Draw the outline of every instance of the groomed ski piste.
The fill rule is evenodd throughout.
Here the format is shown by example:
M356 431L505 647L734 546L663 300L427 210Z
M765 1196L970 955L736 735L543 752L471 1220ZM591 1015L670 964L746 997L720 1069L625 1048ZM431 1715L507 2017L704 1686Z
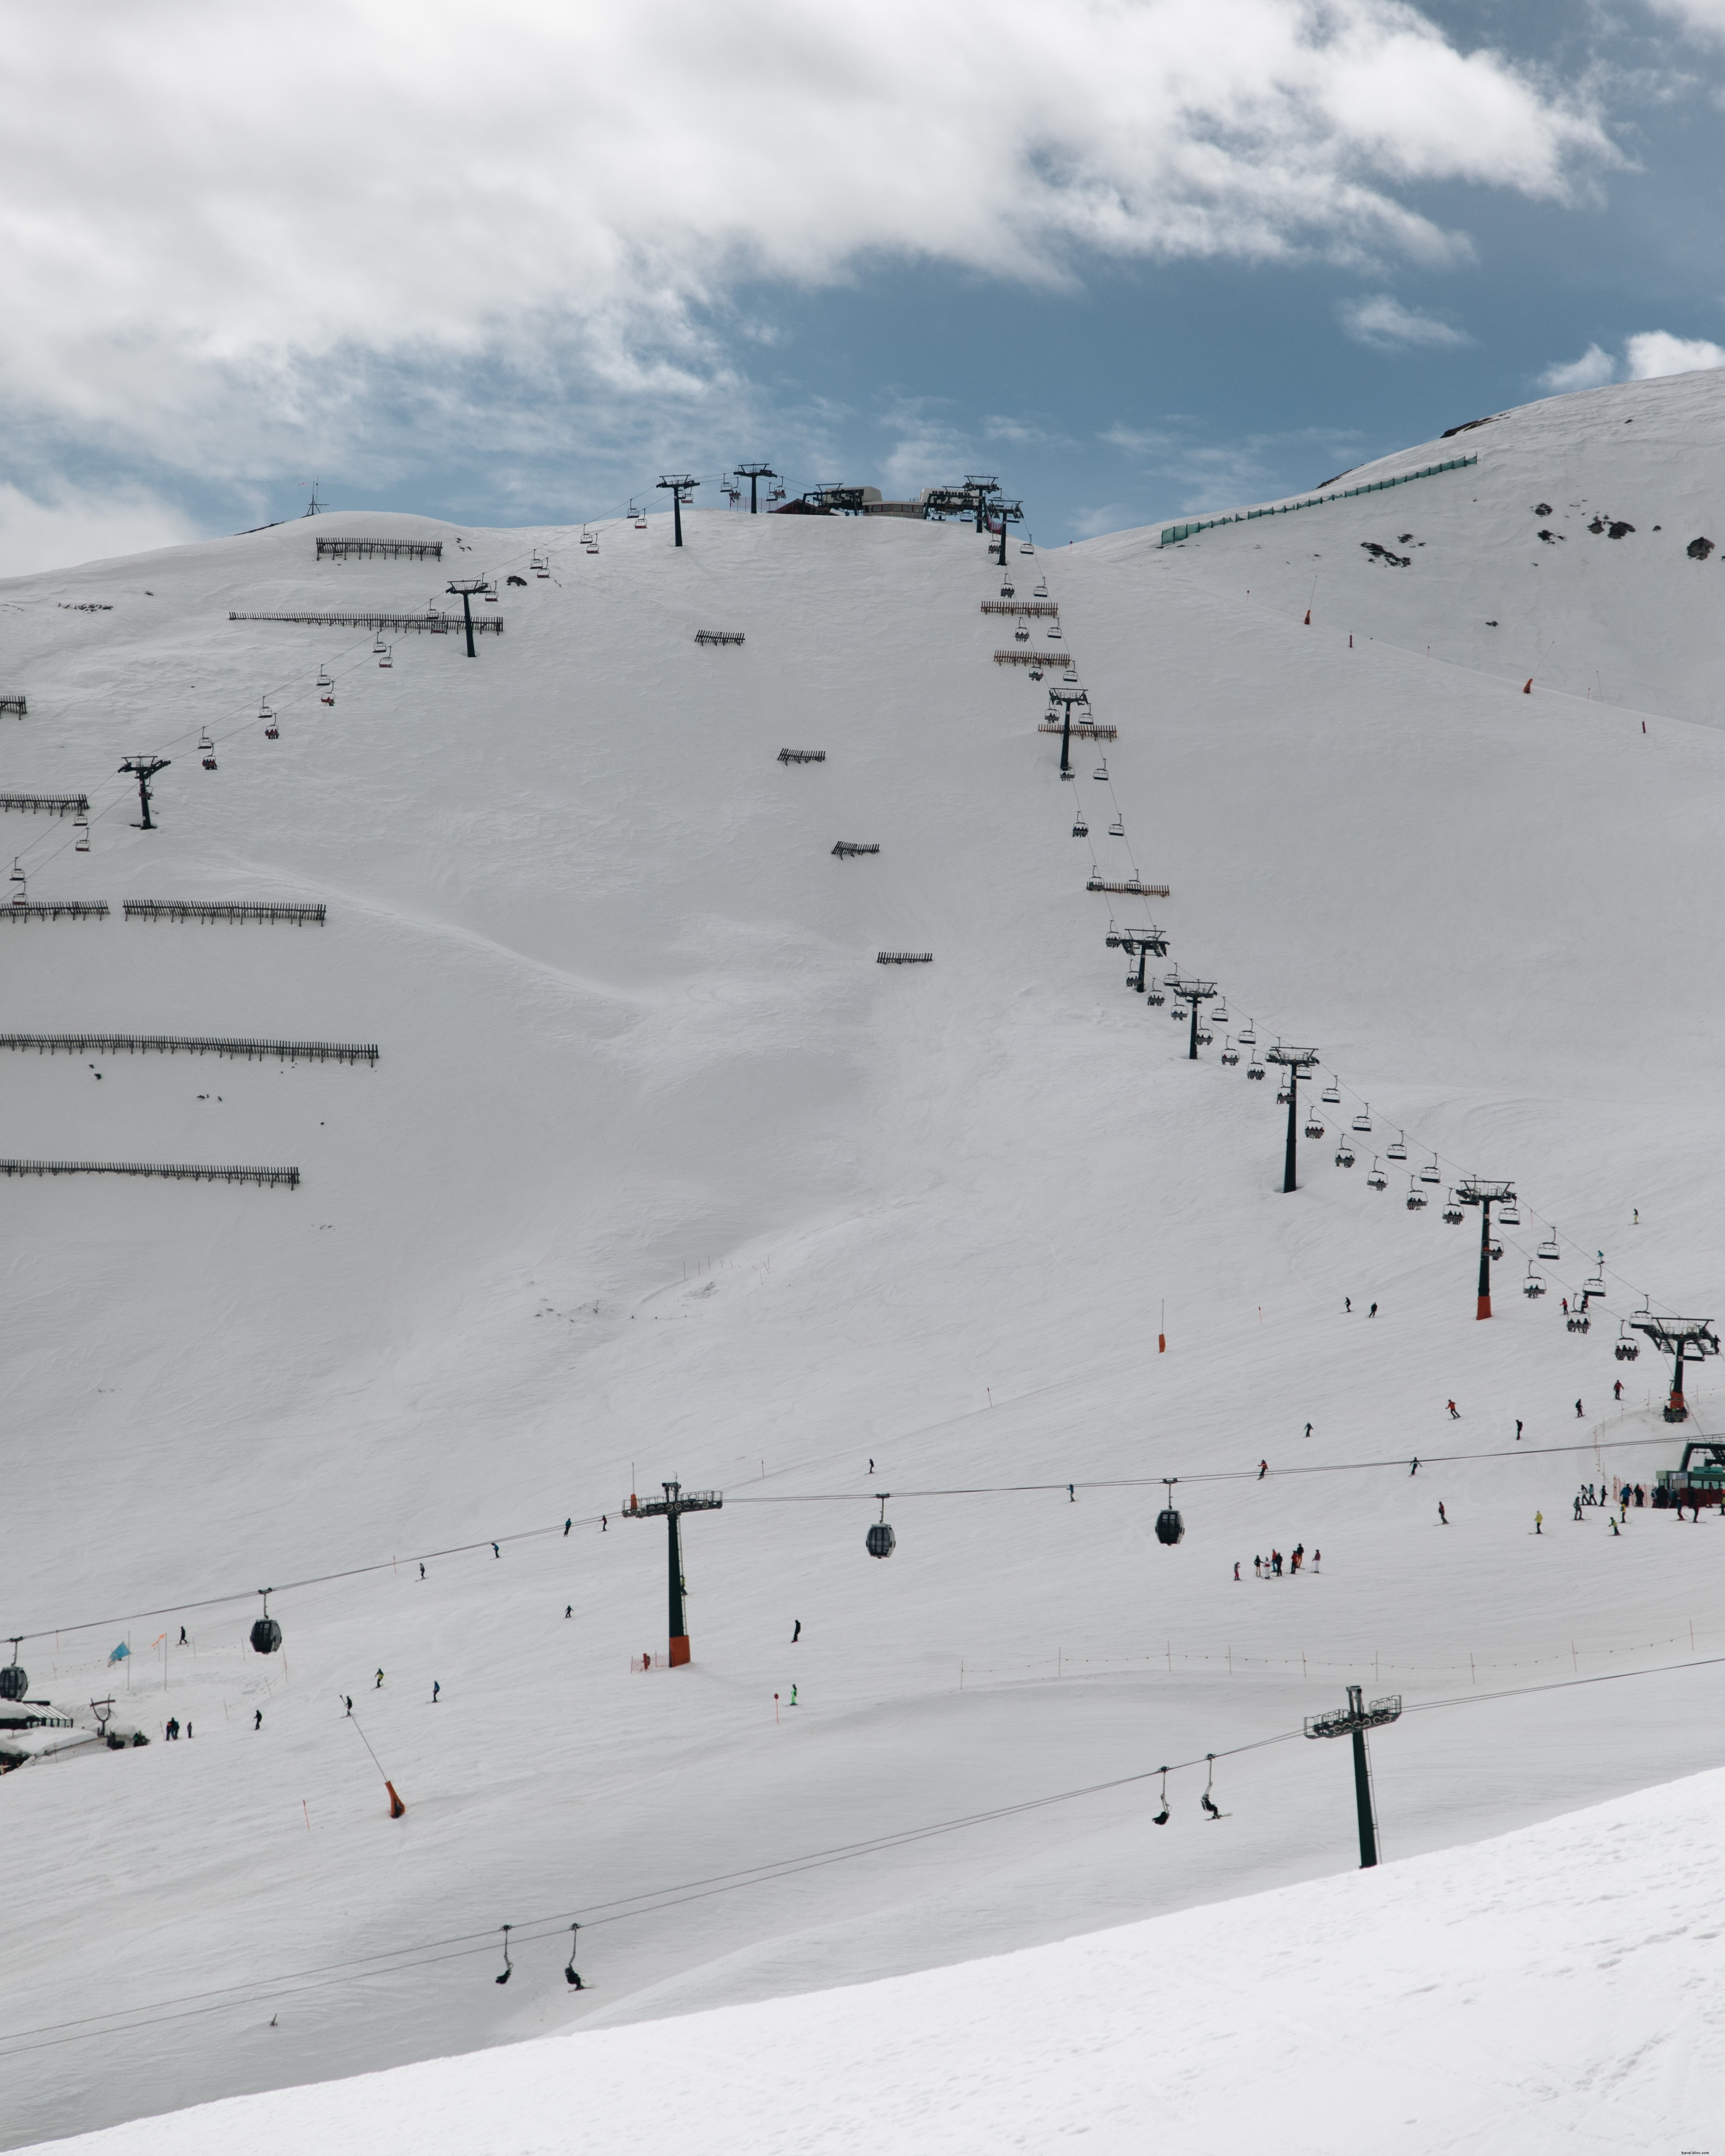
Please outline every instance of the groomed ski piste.
M1061 783L1045 680L1009 665L993 550L963 526L696 512L577 536L353 512L0 587L7 788L90 794L90 850L58 819L11 822L29 900L107 900L108 917L18 921L7 943L8 1033L377 1045L376 1065L151 1054L0 1053L8 1157L297 1167L297 1188L104 1176L9 1177L8 1564L1 1620L38 1697L147 1733L147 1749L79 1743L0 1779L13 1942L0 1981L7 2146L108 2128L103 2148L761 2148L1137 2146L1158 2123L1204 2150L1268 2129L1294 2149L1701 2146L1722 2100L1710 1993L1725 1550L1718 1514L1573 1506L1580 1485L1652 1484L1719 1415L1715 1365L1690 1371L1688 1425L1663 1421L1666 1367L1612 1353L1633 1312L1725 1317L1712 938L1724 896L1725 732L1714 683L1725 542L1725 377L1701 374L1548 401L1339 483L1478 454L1463 470L1164 545L1160 527L1007 557L1018 598L1045 581L1092 717L1118 728ZM495 578L501 634L374 637L229 613L424 611L452 574ZM1229 1004L1199 1060L1106 939L1150 922ZM1243 1024L1319 1054L1296 1194L1281 1191L1285 1111L1220 1053ZM1404 1708L1371 1743L1384 1864L1359 1873L1349 1748L1301 1736L1353 1683ZM664 1668L665 1526L623 1515L672 1478L725 1502L682 1523L691 1663ZM1475 1319L1477 1216L1440 1217L1463 1175L1514 1183L1490 1323ZM124 916L126 900L325 906L322 924ZM314 560L314 536L442 540L443 562ZM165 757L146 834L123 759ZM246 1649L264 1586L283 1650ZM1585 1336L1560 1310L1604 1265ZM1169 1476L1185 1538L1156 1540ZM865 1553L884 1494L894 1556Z

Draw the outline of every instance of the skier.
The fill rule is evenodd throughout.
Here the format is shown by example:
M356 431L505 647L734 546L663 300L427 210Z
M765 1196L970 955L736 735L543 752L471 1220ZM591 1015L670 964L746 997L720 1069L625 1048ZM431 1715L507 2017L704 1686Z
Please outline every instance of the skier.
M1616 1517L1612 1517L1609 1522L1611 1532L1614 1536L1618 1536L1620 1532Z
M1568 1303L1567 1296L1562 1299L1561 1306L1563 1312L1567 1316L1568 1312Z
M793 1683L791 1689L791 1695L788 1705L793 1708L798 1703L797 1692L798 1689L797 1685Z
M794 1620L794 1626L792 1644L797 1644L800 1638L801 1625L800 1620Z
M193 1726L189 1721L185 1724L184 1735L188 1741L193 1738Z
M1543 1534L1543 1512L1536 1511L1536 1535Z
M1345 1313L1351 1313L1351 1296L1344 1298L1344 1308Z
M1614 1383L1614 1398L1620 1402L1623 1389L1622 1382L1620 1380Z
M572 1617L572 1604L566 1604L566 1620Z
M171 1717L165 1727L164 1734L167 1741L174 1741L178 1738L179 1726L177 1720Z
M1069 1502L1076 1502L1076 1491L1074 1484L1069 1483Z
M1582 1400L1579 1398L1575 1403L1575 1411L1578 1419L1584 1419L1584 1412Z
M563 1537L567 1539L570 1533L572 1523L572 1517L567 1517L563 1532Z
M1639 1212L1638 1209L1634 1209L1632 1224L1639 1226Z
M1447 1403L1448 1414L1451 1419L1460 1419L1459 1411L1454 1400L1450 1399Z
M180 1629L179 1645L188 1645L186 1628L182 1625Z
M1240 1562L1235 1561L1234 1566L1234 1578L1236 1582L1240 1580Z
M1517 1418L1516 1424L1516 1441L1520 1442L1522 1435L1523 1424L1522 1419Z
M432 1703L438 1703L440 1693L440 1681L434 1680L432 1698Z
M1267 1460L1260 1459L1260 1465L1257 1479L1263 1480L1267 1474Z
M1312 1425L1309 1420L1305 1426L1304 1435L1308 1440L1312 1434Z
M426 1576L425 1565L422 1560L419 1563L419 1578L423 1581Z
M1574 1517L1576 1522L1579 1523L1581 1520L1581 1514L1582 1497L1579 1491L1574 1502Z
M1378 1304L1374 1300L1370 1306L1368 1312L1368 1317L1374 1318L1378 1312Z
M1255 1577L1262 1578L1262 1558L1255 1553L1254 1561Z
M261 1729L262 1719L261 1707L254 1711L254 1732Z
M491 1545L494 1554L494 1558L501 1558L501 1550L497 1543L494 1540Z
M608 1532L608 1515L602 1515L602 1533Z
M875 1472L875 1461L872 1456L869 1460L868 1471L871 1476Z
M381 1667L376 1671L374 1689L381 1689L384 1681L384 1673Z
M1410 1477L1416 1476L1419 1471L1420 1462L1417 1455L1414 1455L1410 1464Z
M351 1695L344 1695L347 1717L352 1717L353 1704Z
M1312 1570L1314 1576L1317 1575L1321 1563L1321 1550L1315 1548L1313 1553Z
M1439 1500L1438 1511L1440 1523L1447 1525L1447 1517L1444 1502Z
M1293 1569L1296 1573L1302 1564L1305 1554L1303 1544L1296 1544L1293 1555Z

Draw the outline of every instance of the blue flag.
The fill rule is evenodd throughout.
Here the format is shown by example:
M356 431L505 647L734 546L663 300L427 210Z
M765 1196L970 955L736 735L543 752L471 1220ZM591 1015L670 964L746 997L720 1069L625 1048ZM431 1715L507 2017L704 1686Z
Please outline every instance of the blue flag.
M108 1658L110 1666L130 1656L130 1648L126 1643L122 1642L114 1649Z

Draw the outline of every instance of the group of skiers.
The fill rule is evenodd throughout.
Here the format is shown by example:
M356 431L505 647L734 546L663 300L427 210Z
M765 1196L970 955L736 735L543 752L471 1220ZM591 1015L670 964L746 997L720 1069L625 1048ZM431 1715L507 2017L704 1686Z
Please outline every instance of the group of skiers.
M1299 1543L1286 1558L1279 1550L1272 1549L1268 1556L1254 1555L1253 1563L1255 1577L1266 1579L1283 1577L1285 1567L1288 1577L1296 1576L1304 1563L1306 1556L1303 1543ZM1321 1551L1313 1549L1312 1568L1315 1573L1321 1562ZM1235 1579L1240 1579L1240 1562L1235 1563Z

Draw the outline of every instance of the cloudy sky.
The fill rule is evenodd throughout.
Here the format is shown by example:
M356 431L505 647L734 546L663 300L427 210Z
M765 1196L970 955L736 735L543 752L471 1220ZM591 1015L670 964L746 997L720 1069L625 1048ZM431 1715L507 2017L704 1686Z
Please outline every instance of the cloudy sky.
M2 1L0 574L294 514L316 477L325 499L504 523L597 516L679 467L716 479L737 459L771 459L795 490L832 478L906 490L975 468L998 471L1048 540L1276 495L1483 413L1556 390L1725 362L1725 223L1721 217L1725 0L525 0L482 10L438 0L154 0Z

